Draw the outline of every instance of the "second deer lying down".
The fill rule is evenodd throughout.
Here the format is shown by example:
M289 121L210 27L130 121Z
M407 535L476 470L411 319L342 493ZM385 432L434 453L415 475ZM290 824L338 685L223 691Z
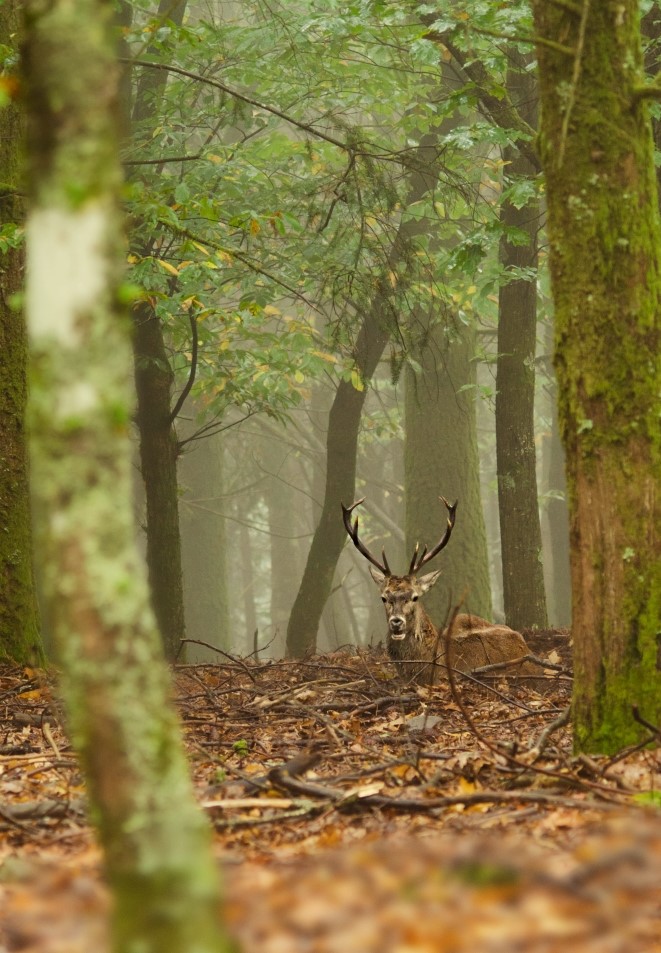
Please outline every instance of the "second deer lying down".
M448 517L444 535L432 550L416 548L407 574L399 577L391 572L384 551L379 562L358 537L358 518L351 524L351 513L363 500L358 501L348 508L342 505L344 524L349 536L358 550L371 564L370 573L380 588L388 625L387 651L402 676L429 684L446 674L444 633L435 626L419 600L435 583L441 574L440 570L419 576L420 569L435 557L448 543L454 526L457 503L451 505L441 496L448 511ZM539 674L535 666L523 661L529 650L521 634L504 625L493 624L475 615L459 614L454 621L451 640L451 665L460 671L471 672L486 665L501 663L513 663L503 671L510 674Z

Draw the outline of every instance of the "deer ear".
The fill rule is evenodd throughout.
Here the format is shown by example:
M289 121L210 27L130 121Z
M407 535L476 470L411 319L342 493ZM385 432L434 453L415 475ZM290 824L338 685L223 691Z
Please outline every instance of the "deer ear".
M441 570L438 570L417 578L417 581L422 593L427 592L437 581L441 574Z
M375 582L380 586L384 583L386 579L386 575L378 570L374 568L370 565L369 568L370 573Z

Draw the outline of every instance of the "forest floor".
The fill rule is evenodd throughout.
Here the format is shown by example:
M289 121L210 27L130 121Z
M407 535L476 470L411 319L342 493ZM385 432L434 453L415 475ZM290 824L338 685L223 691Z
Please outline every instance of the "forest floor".
M514 680L492 672L478 681L462 676L430 689L403 684L382 653L344 651L305 660L254 661L222 656L222 663L178 667L175 674L177 698L199 801L214 828L217 855L225 874L227 920L244 953L578 953L656 953L661 950L661 748L650 743L611 757L574 757L565 713L571 690L566 633L540 634L532 650L549 661L543 678ZM83 782L42 673L0 665L0 953L107 953L109 896L103 882L100 852L86 818Z

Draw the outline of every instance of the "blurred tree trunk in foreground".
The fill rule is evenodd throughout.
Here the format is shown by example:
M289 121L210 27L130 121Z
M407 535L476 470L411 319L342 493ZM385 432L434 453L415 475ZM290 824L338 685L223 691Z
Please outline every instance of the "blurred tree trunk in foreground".
M0 438L0 658L7 658L19 663L39 664L43 660L32 561L32 540L26 433L24 422L27 397L27 345L23 313L11 300L23 287L24 252L20 242L14 248L9 241L0 251ZM2 87L9 101L0 103L0 164L3 181L0 190L0 226L21 226L24 214L22 195L23 125L21 111L12 98L19 90L18 80L9 74ZM5 0L0 5L0 35L4 42L13 37L18 43L19 25L19 5L17 0Z
M27 309L32 350L32 415L34 488L46 518L40 523L38 550L43 568L45 592L63 672L62 687L68 709L70 732L86 776L91 810L104 850L107 877L114 893L113 945L117 953L214 953L230 949L218 919L218 879L208 825L195 804L159 637L149 605L146 581L133 541L129 431L133 411L128 320L121 309L123 245L118 197L121 183L116 126L118 71L114 58L113 5L105 0L27 0L26 10L25 80L28 111L32 201L27 227Z
M661 441L660 394L661 235L651 125L645 100L649 94L661 99L661 88L644 85L638 0L610 0L580 5L534 0L542 116L540 148L547 184L551 276L556 318L555 360L559 389L559 416L566 453L570 519L575 677L573 707L575 745L578 750L611 753L644 737L647 730L636 720L635 710L652 725L661 723Z

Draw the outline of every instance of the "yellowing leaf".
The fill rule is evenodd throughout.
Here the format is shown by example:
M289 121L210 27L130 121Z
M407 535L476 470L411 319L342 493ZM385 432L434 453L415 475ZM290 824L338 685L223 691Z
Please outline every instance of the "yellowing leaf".
M364 385L357 371L353 370L351 373L351 381L353 388L361 393L364 389Z
M336 363L336 359L334 355L325 352L314 350L316 351L312 351L313 355L329 363L334 364Z
M477 783L470 781L463 777L459 777L458 784L459 793L464 794L470 794L475 793L478 789Z
M294 377L295 381L300 384L304 382L305 380L305 376L300 370L296 370Z
M256 235L261 231L261 226L259 222L255 219L251 219L250 224L250 233Z
M274 316L281 314L281 310L271 305L266 305L263 310L263 313L268 316L269 314Z
M199 243L195 241L191 241L191 244L199 251L206 256L210 254L209 250Z
M178 272L177 268L170 263L161 259L155 259L158 264L166 271L173 275L178 276L179 272Z

